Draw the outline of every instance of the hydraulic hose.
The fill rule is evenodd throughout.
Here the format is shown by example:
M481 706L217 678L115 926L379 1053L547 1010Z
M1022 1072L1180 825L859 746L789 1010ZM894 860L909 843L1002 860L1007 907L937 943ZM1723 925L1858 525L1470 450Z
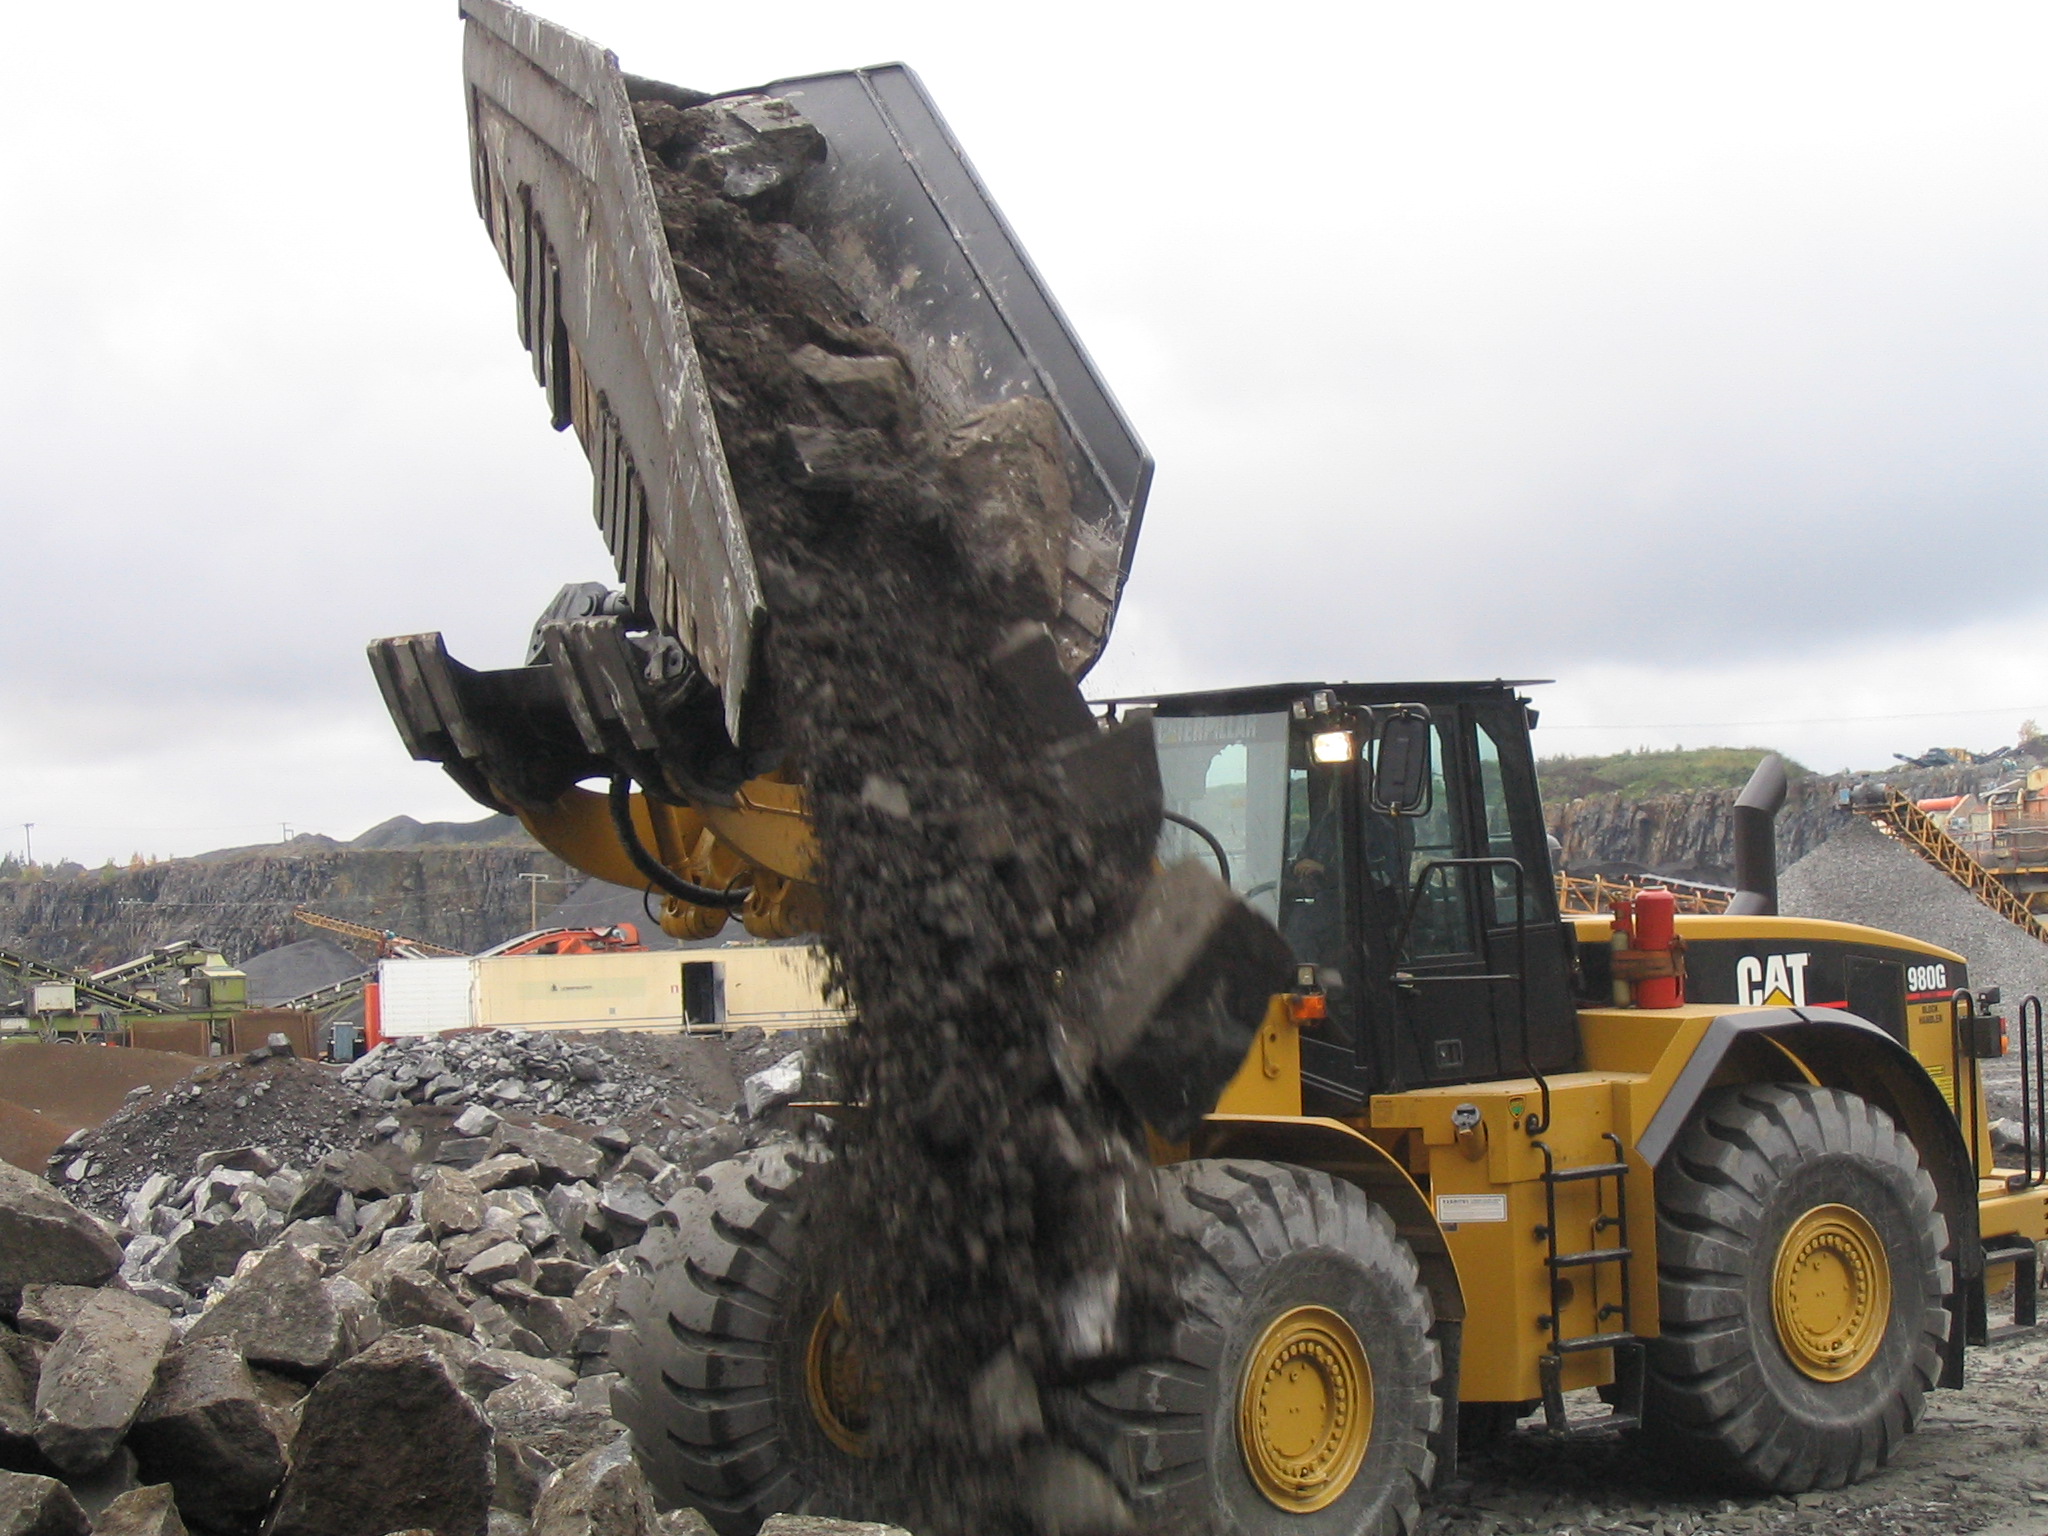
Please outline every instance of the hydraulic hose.
M701 906L734 911L743 905L751 892L751 887L734 890L719 890L684 879L660 863L641 842L631 816L631 780L624 774L611 778L608 800L612 823L619 841L636 869L656 888L673 897Z
M1216 859L1223 882L1227 885L1231 883L1231 872L1229 860L1221 843L1209 830L1193 819L1168 809L1163 814L1165 820L1189 830L1206 843Z

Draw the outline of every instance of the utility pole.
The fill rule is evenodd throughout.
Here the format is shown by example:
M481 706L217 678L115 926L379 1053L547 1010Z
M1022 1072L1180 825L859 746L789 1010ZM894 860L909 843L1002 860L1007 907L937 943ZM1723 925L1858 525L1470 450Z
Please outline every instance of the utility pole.
M537 912L538 886L551 878L541 873L523 872L517 877L528 883L530 900L530 914L529 931L537 931L539 926Z

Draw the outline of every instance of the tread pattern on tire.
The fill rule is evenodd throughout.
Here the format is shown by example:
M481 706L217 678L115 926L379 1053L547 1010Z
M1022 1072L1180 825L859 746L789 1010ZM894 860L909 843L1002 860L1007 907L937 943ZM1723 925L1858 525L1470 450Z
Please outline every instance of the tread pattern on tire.
M1935 1187L1911 1143L1882 1110L1845 1091L1803 1085L1759 1084L1718 1090L1705 1099L1657 1176L1661 1337L1651 1342L1647 1433L1689 1464L1752 1485L1787 1493L1844 1486L1882 1466L1919 1421L1925 1393L1937 1383L1951 1318L1944 1301L1951 1286L1947 1223L1937 1209ZM1892 1190L1917 1251L1911 1270L1892 1263L1894 1295L1920 1298L1918 1322L1907 1343L1886 1342L1870 1369L1883 1372L1849 1394L1795 1379L1791 1366L1759 1355L1759 1339L1776 1344L1767 1300L1759 1320L1752 1305L1757 1265L1775 1266L1771 1198L1789 1176L1826 1158L1843 1159Z
M1381 1516L1356 1536L1407 1536L1420 1525L1420 1501L1435 1474L1431 1438L1439 1429L1443 1406L1433 1389L1441 1370L1430 1301L1412 1253L1387 1215L1355 1188L1321 1172L1265 1162L1206 1159L1160 1169L1165 1211L1183 1257L1176 1283L1184 1312L1159 1358L1069 1396L1060 1410L1071 1431L1108 1467L1147 1530L1187 1533L1213 1529L1223 1536L1249 1530L1226 1517L1211 1501L1211 1454L1226 1439L1235 1452L1236 1382L1220 1380L1231 1318L1252 1300L1263 1276L1286 1255L1333 1249L1392 1279L1397 1315L1386 1319L1391 1334L1412 1342L1419 1384L1402 1393L1375 1377L1375 1462L1384 1436L1393 1469ZM1274 1524L1306 1522L1273 1509ZM1219 1414L1232 1426L1227 1437L1219 1433Z
M804 1212L797 1188L814 1157L803 1147L779 1143L706 1168L651 1221L619 1293L629 1335L620 1349L621 1380L614 1391L614 1414L629 1428L646 1474L671 1502L697 1507L723 1533L751 1533L768 1513L800 1510L808 1493L778 1405L777 1346L781 1339L782 1301L797 1275Z

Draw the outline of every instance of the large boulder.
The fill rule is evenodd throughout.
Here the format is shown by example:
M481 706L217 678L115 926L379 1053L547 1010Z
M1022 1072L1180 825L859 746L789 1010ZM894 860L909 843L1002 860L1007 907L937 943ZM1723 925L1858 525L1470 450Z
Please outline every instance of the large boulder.
M427 1527L441 1536L486 1536L495 1472L490 1424L461 1387L461 1358L442 1341L467 1342L426 1329L410 1329L389 1335L324 1376L307 1400L268 1536L383 1536L394 1531Z
M107 1290L96 1293L81 1309L44 1361L35 1401L35 1441L42 1454L65 1475L83 1475L97 1469L116 1449L150 1392L158 1366L172 1335L171 1317L163 1309L124 1292Z
M24 1288L37 1282L98 1286L113 1276L122 1262L122 1251L112 1232L57 1192L45 1181L0 1161L0 1313L13 1314Z
M185 1335L189 1343L220 1337L234 1340L248 1364L310 1380L332 1368L346 1353L349 1341L343 1318L325 1287L319 1263L296 1248L282 1245L266 1252Z
M93 1536L87 1515L63 1484L48 1477L0 1471L0 1536Z
M24 1380L11 1355L0 1351L0 1467L13 1467L34 1454L33 1388Z
M285 1470L285 1425L230 1339L219 1338L185 1344L164 1360L156 1386L129 1436L143 1476L167 1482L175 1491L180 1510L206 1528L234 1529L253 1524L263 1515Z
M188 1528L182 1518L171 1485L155 1484L138 1488L121 1495L100 1512L92 1527L94 1536L189 1536Z
M632 1456L629 1441L623 1436L579 1458L548 1485L534 1506L530 1536L663 1536L648 1485Z
M538 1126L519 1126L506 1122L497 1127L495 1138L501 1152L522 1155L535 1163L543 1180L549 1184L594 1180L603 1168L604 1156L599 1149L574 1137Z

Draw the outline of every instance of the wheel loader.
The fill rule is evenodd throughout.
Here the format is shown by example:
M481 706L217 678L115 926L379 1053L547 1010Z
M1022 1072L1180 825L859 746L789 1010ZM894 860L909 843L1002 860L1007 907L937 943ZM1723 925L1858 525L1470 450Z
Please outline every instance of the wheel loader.
M1105 795L1123 795L1159 830L1159 876L1124 948L1067 987L1094 1042L1076 1068L1106 1078L1141 1120L1177 1252L1177 1322L1147 1353L1070 1386L1054 1410L1147 1529L1357 1536L1403 1531L1466 1446L1537 1416L1548 1435L1636 1434L1728 1485L1795 1493L1865 1478L1915 1429L1928 1391L1962 1384L1967 1346L1991 1339L1990 1300L2010 1290L2013 1329L2034 1324L2037 1244L2048 1236L2048 1163L2030 1101L2024 1167L1994 1163L1979 1072L2012 1033L1954 953L1872 928L1776 916L1770 830L1783 772L1767 761L1738 811L1742 896L1727 915L1675 917L1654 891L1597 917L1559 914L1530 740L1537 714L1519 682L1292 683L1082 705L1077 684L1108 638L1150 485L1150 459L913 74L899 65L801 78L713 98L624 74L604 51L500 0L465 0L465 69L477 202L516 291L518 322L557 427L576 431L594 465L595 509L622 587L564 589L517 669L468 669L432 634L376 641L371 663L406 746L577 867L657 900L668 933L702 941L735 919L756 937L799 936L821 923L814 835L760 641L777 619L730 473L692 315L670 263L634 117L649 100L724 114L711 175L752 177L864 316L891 333L926 408L977 421L1024 401L1050 425L1036 500L974 503L1044 571L1050 606L992 672ZM634 1323L617 1404L658 1487L733 1534L859 1481L873 1425L858 1332L811 1230L818 1159L784 1145L707 1169L650 1229L626 1292ZM2030 999L2018 1022L2032 1100L2043 1078L2040 1010Z

